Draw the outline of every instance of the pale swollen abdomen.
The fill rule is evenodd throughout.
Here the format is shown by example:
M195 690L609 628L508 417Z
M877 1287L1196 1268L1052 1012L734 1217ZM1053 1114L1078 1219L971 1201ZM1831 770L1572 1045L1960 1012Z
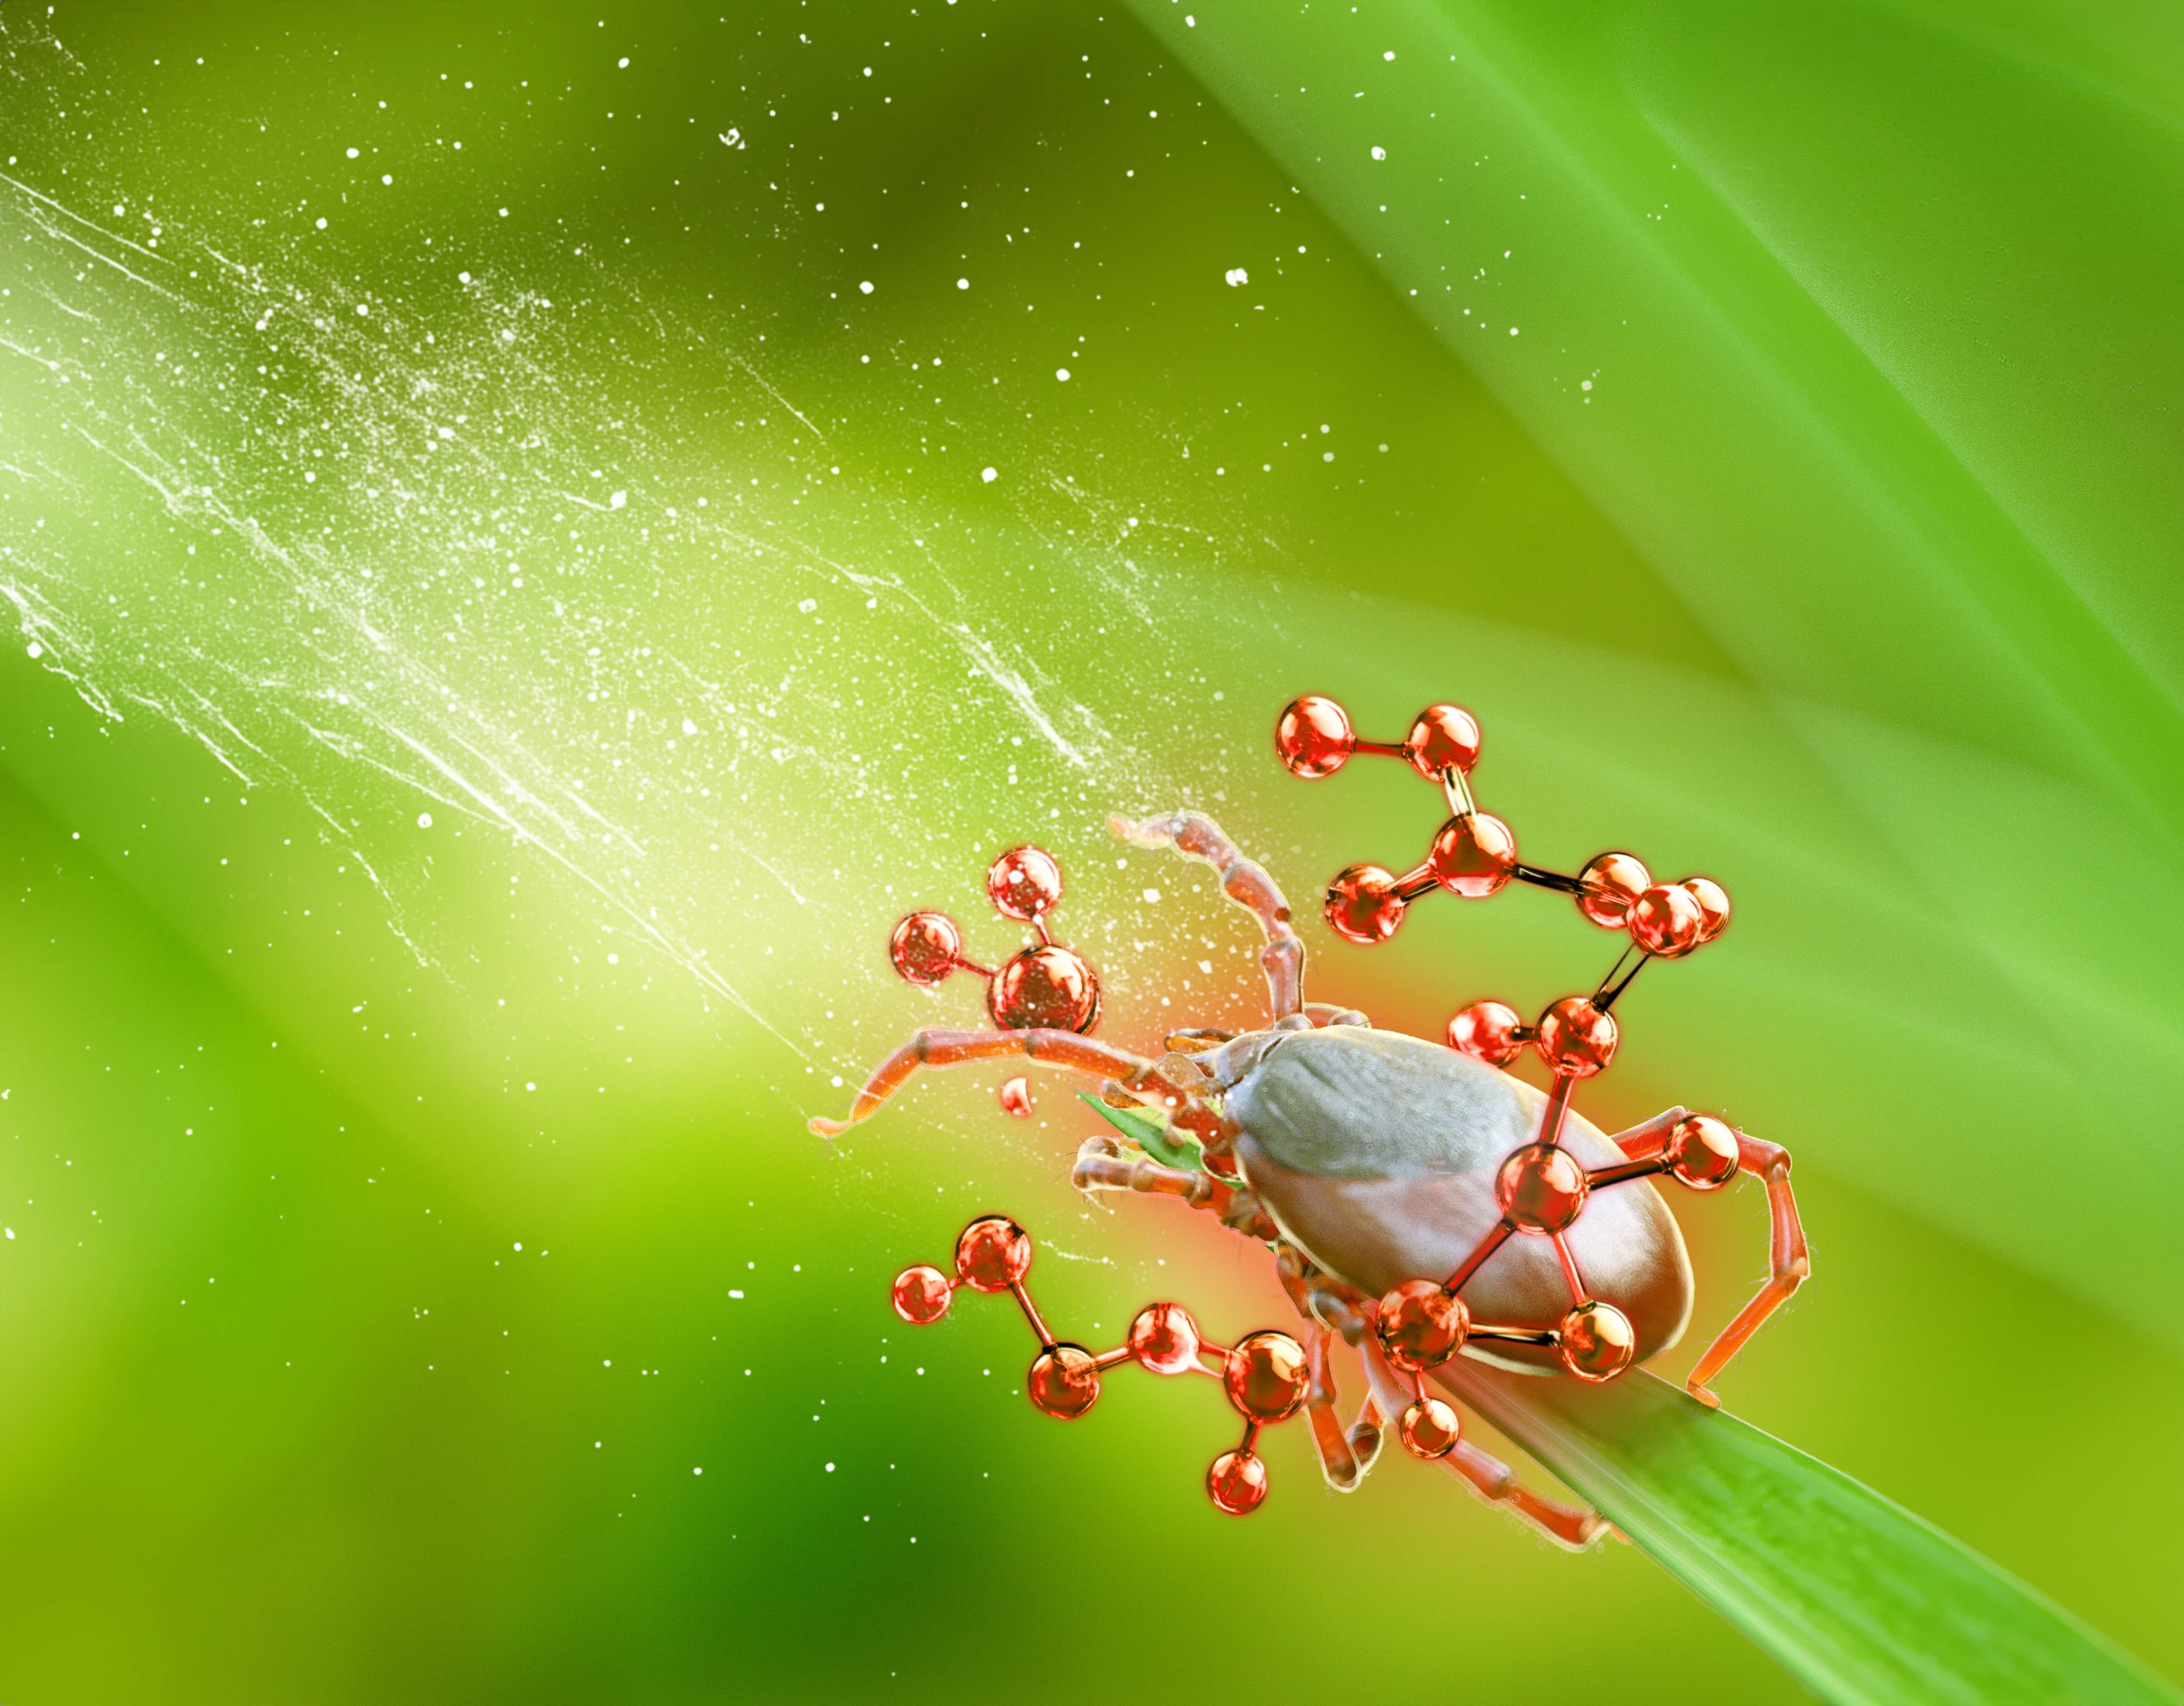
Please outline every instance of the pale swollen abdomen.
M1502 1159L1536 1137L1544 1094L1520 1081L1446 1048L1395 1032L1341 1027L1285 1035L1228 1090L1226 1111L1240 1129L1236 1153L1248 1183L1291 1240L1327 1274L1374 1297L1407 1280L1447 1278L1501 1218L1493 1180ZM1694 1291L1687 1256L1674 1219L1650 1183L1641 1180L1611 1187L1593 1196L1566 1237L1590 1295L1622 1310L1634 1326L1639 1361L1674 1343L1687 1325ZM1462 1290L1473 1320L1503 1326L1550 1327L1571 1304L1569 1288L1550 1239L1521 1234L1509 1238ZM1588 1169L1614 1163L1623 1157L1594 1126L1573 1113L1565 1121L1560 1141ZM1468 1352L1507 1367L1544 1372L1560 1367L1549 1349L1499 1344Z

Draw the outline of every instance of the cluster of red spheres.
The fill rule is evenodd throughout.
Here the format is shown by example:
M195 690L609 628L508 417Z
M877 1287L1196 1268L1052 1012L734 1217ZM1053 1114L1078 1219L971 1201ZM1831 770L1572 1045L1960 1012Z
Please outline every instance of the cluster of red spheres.
M1461 707L1441 703L1421 711L1400 744L1359 740L1343 707L1330 699L1306 695L1287 706L1275 725L1275 751L1292 774L1310 780L1332 775L1357 752L1397 757L1448 791L1452 814L1433 836L1423 862L1401 875L1371 862L1351 865L1337 874L1327 890L1323 912L1331 927L1349 940L1368 944L1386 940L1398 928L1411 902L1438 888L1467 899L1489 898L1515 879L1570 893L1587 919L1603 928L1628 931L1634 945L1651 957L1681 958L1717 937L1729 920L1729 899L1719 885L1705 876L1657 884L1641 860L1620 850L1599 854L1573 877L1539 869L1521 861L1515 836L1505 821L1476 808L1467 782L1481 751L1477 721Z
M960 969L987 981L987 1009L995 1024L1006 1030L1055 1029L1089 1033L1096 1025L1101 1007L1098 975L1082 955L1052 940L1046 920L1063 896L1063 875L1057 860L1037 846L1023 845L1002 853L988 869L985 885L992 904L1002 916L1032 926L1040 937L991 969L967 959L961 931L945 914L929 910L915 911L899 920L890 937L888 955L897 971L907 982L924 986L937 984Z
M1024 1285L1034 1251L1030 1234L1007 1216L990 1215L971 1221L958 1238L951 1274L923 1263L906 1268L894 1280L892 1297L897 1315L914 1326L931 1325L946 1315L956 1288L1014 1295L1041 1346L1026 1374L1026 1392L1037 1408L1060 1419L1073 1419L1089 1412L1100 1396L1102 1372L1130 1361L1159 1376L1198 1372L1217 1376L1230 1404L1246 1424L1241 1443L1216 1458L1206 1473L1207 1490L1216 1506L1230 1514L1246 1515L1264 1500L1269 1482L1266 1465L1254 1448L1259 1430L1296 1415L1310 1395L1310 1372L1304 1347L1288 1334L1269 1329L1249 1333L1231 1348L1206 1340L1188 1310L1171 1302L1153 1303L1136 1313L1123 1345L1101 1355L1051 1336Z

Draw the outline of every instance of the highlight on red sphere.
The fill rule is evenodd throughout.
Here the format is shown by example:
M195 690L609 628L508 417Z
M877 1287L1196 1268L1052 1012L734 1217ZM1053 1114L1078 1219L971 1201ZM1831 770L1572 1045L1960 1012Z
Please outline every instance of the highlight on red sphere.
M987 1006L996 1025L1009 1030L1052 1029L1089 1033L1096 1024L1101 1008L1100 984L1094 969L1073 949L1051 943L1028 947L1004 961L987 987Z
M1652 878L1644 864L1634 856L1622 851L1607 851L1594 856L1577 874L1582 891L1576 897L1577 907L1590 921L1606 929L1624 929L1631 903L1652 885Z
M1035 1406L1048 1414L1061 1419L1073 1419L1086 1413L1099 1398L1101 1383L1092 1355L1082 1346L1062 1342L1042 1352L1031 1367L1026 1378L1027 1392Z
M1634 943L1647 953L1664 958L1679 958L1694 950L1704 939L1705 913L1697 895L1682 885L1654 885L1641 893L1629 907L1628 926Z
M1194 1319L1182 1305L1161 1301L1145 1307L1133 1320L1128 1336L1128 1345L1141 1366L1155 1374L1173 1375L1187 1372L1196 1367L1200 1338Z
M889 957L898 974L914 985L928 986L942 982L958 964L963 943L958 928L945 914L933 911L919 911L903 917L894 928L889 941Z
M1562 1317L1558 1327L1558 1349L1565 1369L1580 1380L1596 1384L1613 1378L1631 1363L1636 1338L1629 1319L1611 1304L1589 1300L1571 1309Z
M1448 1022L1446 1038L1449 1047L1498 1067L1507 1066L1523 1051L1524 1039L1518 1034L1523 1023L1516 1010L1498 1001L1481 1000L1460 1009Z
M1208 1471L1206 1483L1210 1497L1217 1508L1228 1514L1240 1516L1250 1514L1264 1500L1268 1488L1268 1473L1263 1461L1250 1451L1228 1451L1216 1458Z
M1347 867L1331 882L1324 903L1324 915L1331 928L1348 940L1368 945L1386 940L1400 926L1407 905L1397 890L1397 879L1384 868L1369 863Z
M1356 739L1344 707L1330 699L1309 694L1290 703L1279 716L1275 732L1275 747L1279 758L1292 774L1307 780L1323 778L1340 769L1355 750Z
M921 1264L904 1269L894 1280L892 1295L893 1306L899 1317L913 1325L928 1325L939 1320L948 1312L954 1290L947 1276L930 1265Z
M1704 920L1700 939L1702 944L1711 942L1726 927L1730 917L1730 902L1725 890L1711 879L1701 875L1685 878L1678 885L1691 893L1700 907Z
M1399 1421L1399 1436L1407 1450L1423 1459L1434 1460L1444 1457L1455 1448L1461 1438L1461 1420L1454 1407L1438 1397L1429 1396L1408 1406Z
M1002 1110L1009 1116L1019 1118L1028 1118L1034 1110L1034 1101L1026 1076L1019 1075L1005 1080L998 1088L997 1099Z
M1303 1406L1309 1390L1309 1370L1303 1346L1287 1334L1274 1330L1260 1330L1246 1336L1228 1354L1224 1362L1223 1385L1233 1405L1247 1418L1265 1425L1279 1422L1295 1413Z
M1584 1169L1569 1151L1553 1144L1530 1144L1515 1151L1503 1162L1496 1179L1496 1198L1505 1218L1519 1233L1544 1236L1567 1229L1577 1218L1585 1205L1589 1188Z
M1005 916L1024 922L1034 922L1060 902L1063 891L1063 876L1057 860L1041 848L1026 844L1008 850L995 859L986 875L986 888L994 907Z
M1480 748L1480 732L1475 720L1461 708L1449 704L1436 704L1418 714L1403 745L1403 756L1423 777L1438 781L1449 768L1467 775L1477 763Z
M1009 1217L997 1215L984 1216L972 1221L959 1237L956 1255L956 1269L961 1280L983 1293L1003 1292L1022 1280L1032 1259L1032 1243L1028 1233Z
M1560 1076L1582 1079L1597 1074L1612 1061L1619 1036L1613 1016L1599 1009L1586 997L1572 995L1560 999L1548 1007L1539 1021L1535 1047L1548 1065Z
M1687 1187L1700 1191L1716 1190L1734 1180L1740 1166L1740 1148L1736 1132L1723 1122L1709 1115L1687 1116L1672 1129L1664 1151L1673 1176Z
M1463 1303L1437 1282L1418 1279L1400 1285L1381 1297L1375 1316L1375 1332L1385 1356L1392 1366L1407 1372L1425 1370L1447 1361L1461 1349L1469 1329L1468 1313Z
M1485 898L1496 894L1508 883L1519 862L1515 837L1504 821L1489 814L1473 812L1449 819L1436 835L1427 858L1427 868L1443 888L1465 898Z

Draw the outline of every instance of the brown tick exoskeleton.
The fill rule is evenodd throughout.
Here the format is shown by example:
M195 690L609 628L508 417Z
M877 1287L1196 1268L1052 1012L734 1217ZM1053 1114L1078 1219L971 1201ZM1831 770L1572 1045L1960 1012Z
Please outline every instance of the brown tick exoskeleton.
M1477 809L1467 786L1480 741L1473 719L1453 705L1429 707L1399 745L1358 741L1339 705L1308 697L1287 707L1275 726L1276 754L1299 777L1326 777L1359 751L1397 757L1444 788L1451 811L1422 863L1407 874L1352 865L1330 884L1324 915L1339 935L1365 943L1387 939L1411 902L1436 889L1483 899L1515 880L1569 894L1589 922L1629 936L1624 953L1593 994L1555 1000L1530 1024L1501 1001L1473 1001L1449 1021L1446 1046L1373 1026L1363 1014L1303 1000L1304 950L1279 888L1205 815L1188 811L1112 827L1128 842L1205 861L1263 930L1269 1022L1242 1035L1199 1028L1170 1034L1157 1060L1097 1041L1098 979L1079 956L1052 943L1043 920L1061 893L1060 868L1037 849L1016 849L996 862L988 887L1003 914L1034 922L1041 937L995 974L962 960L959 932L938 914L913 914L890 944L898 972L926 984L961 966L988 978L994 1030L922 1030L873 1073L845 1121L811 1120L814 1132L832 1136L875 1112L919 1067L1017 1055L1101 1080L1099 1109L1126 1135L1087 1140L1072 1175L1080 1187L1173 1196L1270 1247L1283 1285L1310 1327L1304 1343L1264 1331L1226 1349L1205 1341L1176 1304L1149 1305L1123 1347L1101 1355L1053 1338L1023 1286L1031 1242L1004 1216L973 1221L958 1245L955 1276L914 1267L896 1282L897 1311L915 1324L939 1319L956 1286L1014 1293L1042 1346L1027 1384L1041 1409L1070 1418L1090 1407L1103 1370L1132 1360L1156 1372L1217 1372L1247 1425L1242 1446L1216 1459L1207 1485L1217 1506L1241 1514L1264 1497L1266 1474L1252 1448L1259 1427L1304 1411L1329 1485L1351 1491L1371 1467L1388 1419L1414 1454L1438 1460L1565 1545L1587 1545L1604 1527L1596 1513L1541 1497L1463 1436L1456 1411L1425 1389L1427 1374L1459 1353L1523 1372L1605 1382L1675 1343L1690 1319L1693 1280L1680 1233L1652 1178L1711 1192L1749 1170L1765 1181L1772 1221L1772 1276L1693 1367L1688 1390L1710 1407L1719 1371L1809 1272L1784 1150L1678 1106L1611 1138L1571 1109L1575 1085L1606 1067L1618 1046L1613 1006L1647 962L1685 956L1716 937L1728 920L1728 895L1706 877L1658 885L1633 855L1603 852L1571 877L1522 863L1508 826ZM1338 1336L1358 1349L1369 1392L1354 1424L1339 1422L1330 1353ZM1530 1045L1553 1074L1545 1093L1503 1071Z

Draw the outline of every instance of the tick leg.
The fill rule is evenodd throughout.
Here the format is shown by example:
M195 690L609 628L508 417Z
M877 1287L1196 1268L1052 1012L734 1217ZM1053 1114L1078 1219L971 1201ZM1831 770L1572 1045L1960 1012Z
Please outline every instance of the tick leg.
M1370 1027L1371 1022L1367 1015L1358 1010L1341 1008L1327 1003L1306 1003L1301 1010L1317 1027L1335 1026L1349 1026Z
M1227 896L1255 914L1268 938L1260 957L1269 985L1271 1016L1277 1019L1301 1012L1301 982L1305 950L1291 925L1291 910L1284 896L1263 868L1242 855L1211 817L1185 810L1136 822L1118 816L1109 820L1113 832L1132 844L1149 848L1170 847L1181 855L1202 860L1216 868Z
M921 1066L939 1066L1020 1053L1040 1061L1099 1077L1130 1082L1145 1079L1154 1071L1154 1063L1072 1031L1043 1029L982 1031L921 1029L903 1047L880 1065L859 1094L846 1120L811 1119L807 1124L813 1134L831 1138L874 1114Z
M1510 1467L1467 1439L1460 1439L1454 1450L1439 1461L1452 1473L1468 1484L1484 1503L1505 1506L1520 1519L1560 1545L1575 1552L1587 1549L1610 1525L1591 1507L1564 1504L1524 1487Z
M1687 1385L1693 1396L1710 1407L1719 1407L1719 1400L1711 1386L1722 1370L1772 1313L1792 1296L1809 1274L1809 1251L1789 1180L1792 1160L1786 1149L1738 1133L1740 1169L1763 1178L1768 1193L1771 1219L1770 1280L1715 1341L1692 1372Z
M1331 1358L1333 1335L1323 1328L1316 1330L1308 1338L1307 1353L1310 1378L1306 1407L1317 1455L1327 1485L1338 1492L1354 1492L1370 1471L1381 1444L1380 1414L1377 1405L1368 1395L1356 1424L1345 1431L1336 1412L1338 1396Z
M1610 1139L1631 1160L1650 1159L1661 1152L1671 1131L1689 1112L1680 1106L1673 1107Z

